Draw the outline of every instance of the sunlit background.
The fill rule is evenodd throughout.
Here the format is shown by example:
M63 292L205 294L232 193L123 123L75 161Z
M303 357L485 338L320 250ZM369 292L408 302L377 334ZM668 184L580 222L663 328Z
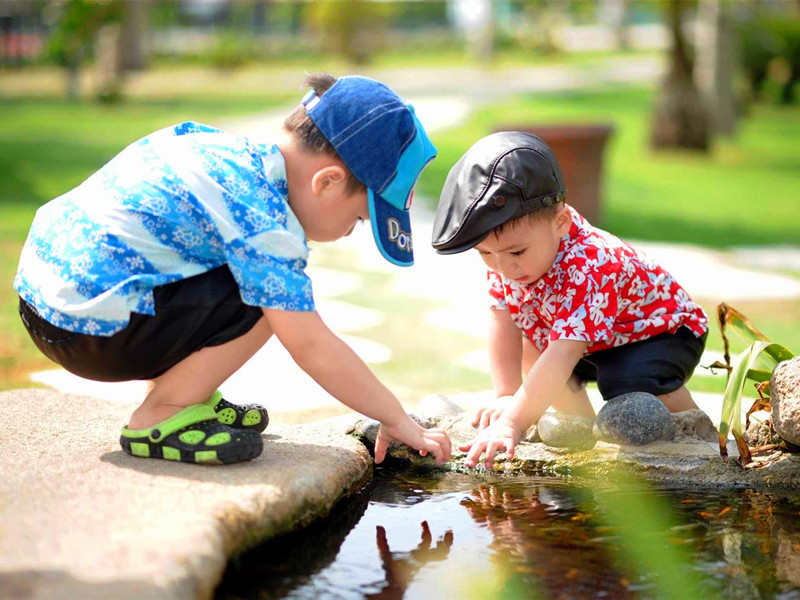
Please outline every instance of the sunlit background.
M796 351L800 348L800 241L800 0L441 0L374 1L370 0L0 0L0 273L6 286L0 297L0 388L30 386L30 373L53 368L36 351L19 323L11 281L35 208L75 186L133 140L169 124L191 119L266 138L302 95L305 72L362 73L384 81L415 104L441 154L421 178L413 215L420 268L425 269L426 226L449 168L476 139L500 128L524 128L539 132L554 148L567 174L568 200L601 227L673 258L685 248L695 276L707 284L696 295L710 314L721 299L747 313L766 334ZM460 324L421 337L430 310L449 311L459 297L445 289L436 298L405 288L399 294L394 274L359 258L376 254L365 228L357 243L315 250L310 263L340 283L360 264L357 283L339 288L334 300L361 309L361 341L385 349L383 358L370 361L378 374L407 402L433 392L465 392L489 389L482 333ZM721 393L725 379L696 377L692 390ZM715 333L708 348L719 353L722 344ZM327 288L315 279L315 293Z

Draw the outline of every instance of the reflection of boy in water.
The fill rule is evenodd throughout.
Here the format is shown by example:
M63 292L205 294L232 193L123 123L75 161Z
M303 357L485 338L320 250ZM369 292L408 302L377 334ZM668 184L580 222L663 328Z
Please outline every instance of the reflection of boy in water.
M462 504L476 522L485 525L495 538L490 547L500 568L502 587L510 589L519 583L528 595L532 586L544 598L598 597L601 591L606 598L632 598L638 595L629 589L623 576L615 570L611 557L606 555L606 548L586 522L591 516L579 513L572 498L567 492L553 489L533 490L504 486L502 492L495 483L477 488Z
M387 600L401 599L418 571L429 562L438 562L447 559L454 538L452 531L447 531L442 538L437 541L435 547L431 547L433 539L427 521L422 521L422 538L417 548L409 552L392 552L389 547L385 529L381 526L376 527L377 544L381 559L387 586L375 594L366 594L364 598Z

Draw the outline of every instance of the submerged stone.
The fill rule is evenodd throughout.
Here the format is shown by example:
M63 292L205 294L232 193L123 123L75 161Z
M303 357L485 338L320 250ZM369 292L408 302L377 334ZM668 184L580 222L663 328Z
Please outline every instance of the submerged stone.
M784 440L795 445L800 445L800 355L790 360L780 363L774 370L770 381L772 422L776 432Z
M651 394L642 392L635 392L619 396L608 401L599 412L594 422L593 435L599 440L615 444L640 446L663 440L671 440L675 434L675 422L670 412L658 398Z
M542 443L552 447L565 448L576 450L588 450L595 446L596 440L592 433L594 419L580 416L554 412L546 412L540 419L537 426L537 430Z

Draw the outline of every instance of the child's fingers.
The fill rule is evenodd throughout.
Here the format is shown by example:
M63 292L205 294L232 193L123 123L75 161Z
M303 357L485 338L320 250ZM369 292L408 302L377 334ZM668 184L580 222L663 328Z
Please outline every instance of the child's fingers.
M449 436L445 430L441 429L431 429L426 431L427 435L436 440L442 448L443 452L444 460L449 460L452 449L452 444Z
M485 429L490 424L490 420L492 415L494 411L491 409L486 409L483 413L480 420L480 429Z
M482 407L482 408L477 409L475 413L471 422L471 424L473 427L477 426L481 419L483 412L487 409Z
M497 451L502 444L503 443L496 440L492 440L486 447L486 454L484 464L487 469L492 469L494 458Z
M425 438L424 443L424 450L431 453L434 457L436 461L437 465L441 465L445 459L443 450L439 443L435 440L429 438Z
M374 460L375 464L380 464L384 460L386 452L388 448L388 443L384 439L382 435L380 429L375 441L374 450Z
M469 452L465 461L465 464L470 467L475 467L481 455L486 448L486 442L482 440L473 444Z
M507 456L509 460L514 458L515 450L516 445L512 439L509 438L505 440L505 447Z
M459 445L458 448L460 451L465 452L469 451L475 442L476 440L474 439L470 441Z

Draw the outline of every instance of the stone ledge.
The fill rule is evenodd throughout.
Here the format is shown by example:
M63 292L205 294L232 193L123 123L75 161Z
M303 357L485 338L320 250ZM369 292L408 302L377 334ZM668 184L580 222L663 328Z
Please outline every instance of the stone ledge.
M549 447L542 443L522 442L517 447L514 459L508 460L504 454L497 455L494 468L501 472L511 472L597 477L612 476L617 469L626 469L644 479L663 486L707 488L751 488L790 491L800 490L800 455L777 452L756 457L752 466L744 469L737 462L738 452L734 442L730 441L728 447L730 458L727 463L720 457L717 443L691 437L681 437L671 441L662 441L642 446L622 446L598 441L592 450L578 451ZM471 440L478 432L470 423L471 415L458 414L439 417L427 414L431 423L446 430L451 437L454 450L451 461L443 467L461 472L479 474L485 469L481 464L475 469L469 469L462 464L467 454L454 449L460 444ZM405 446L391 446L387 460L403 463L412 462L417 465L436 469L435 463L430 457L422 458ZM364 420L354 426L352 434L370 447L368 421Z
M267 538L299 528L326 514L339 499L361 488L371 478L371 459L363 445L326 424L267 428L264 453L254 461L222 467L181 464L130 457L118 445L119 430L134 407L43 390L28 389L0 393L0 512L0 597L165 598L210 598L230 557Z

